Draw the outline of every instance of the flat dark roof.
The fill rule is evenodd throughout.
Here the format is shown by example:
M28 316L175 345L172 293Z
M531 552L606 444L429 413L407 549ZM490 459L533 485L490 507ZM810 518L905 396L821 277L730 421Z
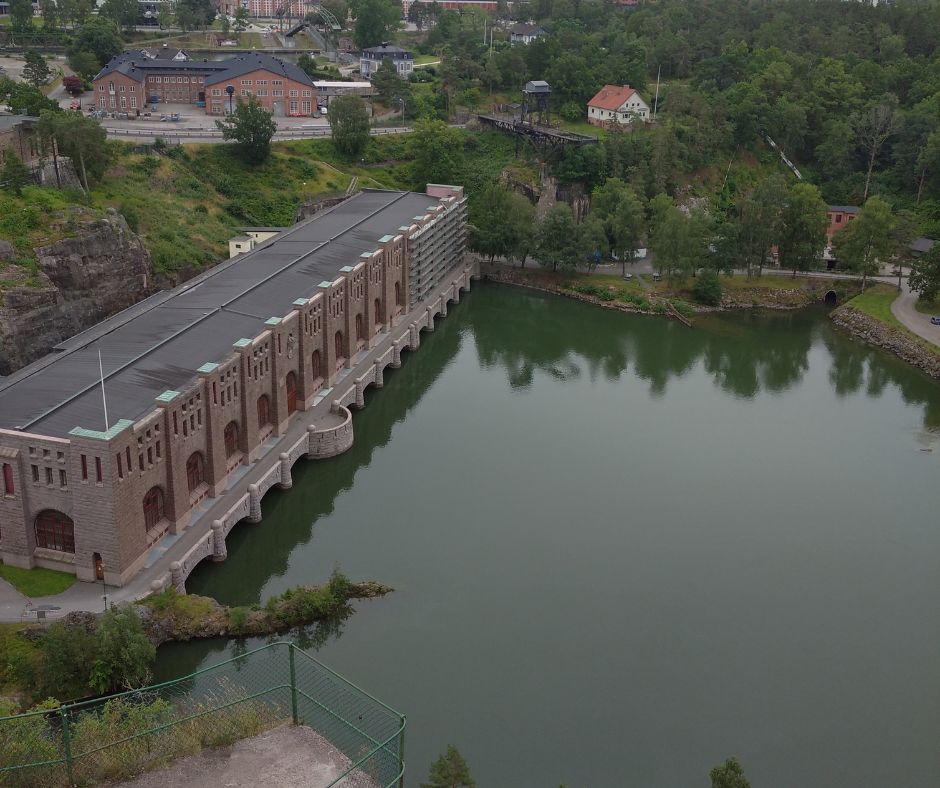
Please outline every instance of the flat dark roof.
M295 299L314 296L321 281L333 281L343 266L356 266L362 253L375 250L382 235L393 234L440 201L419 193L364 190L353 197L289 229L249 253L237 257L172 290L160 293L60 344L52 354L0 381L0 427L65 438L74 427L104 430L97 351L101 350L110 424L122 419L137 420L154 408L154 399L164 391L184 388L196 377L198 368L206 362L220 362L233 352L232 345L241 338L253 338L264 331L266 319L287 315Z

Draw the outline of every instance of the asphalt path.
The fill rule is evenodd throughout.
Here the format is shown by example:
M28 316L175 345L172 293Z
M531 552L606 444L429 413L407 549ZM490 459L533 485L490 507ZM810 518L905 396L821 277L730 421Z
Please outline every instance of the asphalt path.
M912 332L940 347L940 325L934 325L930 323L930 316L917 311L915 306L917 297L909 288L908 283L905 282L899 295L891 305L892 314L906 327Z

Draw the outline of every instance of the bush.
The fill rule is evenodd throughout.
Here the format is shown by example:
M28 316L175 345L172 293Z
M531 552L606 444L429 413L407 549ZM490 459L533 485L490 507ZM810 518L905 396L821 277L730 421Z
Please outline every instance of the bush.
M693 296L696 302L712 306L718 306L721 302L722 292L722 288L718 273L710 269L706 269L699 274L693 287Z
M561 107L560 112L561 116L566 120L570 122L577 122L584 119L584 110L581 105L574 102L567 102Z
M231 633L236 634L242 634L245 632L249 611L247 607L235 607L230 609L229 614L228 628Z

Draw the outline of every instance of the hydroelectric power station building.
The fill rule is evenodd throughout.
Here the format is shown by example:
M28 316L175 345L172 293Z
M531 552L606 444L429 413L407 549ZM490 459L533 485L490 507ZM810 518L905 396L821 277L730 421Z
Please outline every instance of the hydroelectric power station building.
M182 584L192 567L204 558L225 559L225 537L237 521L261 519L261 497L270 486L290 487L291 466L299 457L331 457L352 445L352 420L346 405L362 406L365 386L381 386L383 368L400 364L401 350L418 348L420 332L470 285L471 267L465 260L466 201L461 187L429 185L426 194L365 190L170 291L161 292L57 346L50 355L0 381L0 554L5 563L21 567L41 566L75 573L82 580L103 580L112 586L146 581L152 588Z

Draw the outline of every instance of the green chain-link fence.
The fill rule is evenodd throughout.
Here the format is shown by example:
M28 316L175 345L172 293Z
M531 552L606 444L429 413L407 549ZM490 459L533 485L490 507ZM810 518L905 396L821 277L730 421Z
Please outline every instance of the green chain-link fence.
M206 747L222 746L290 721L309 726L349 759L345 772L325 788L389 788L402 785L405 718L289 642L276 642L184 677L149 687L90 701L37 710L21 715L0 717L0 785L16 788L56 788L60 786L92 786L108 780L125 779Z

